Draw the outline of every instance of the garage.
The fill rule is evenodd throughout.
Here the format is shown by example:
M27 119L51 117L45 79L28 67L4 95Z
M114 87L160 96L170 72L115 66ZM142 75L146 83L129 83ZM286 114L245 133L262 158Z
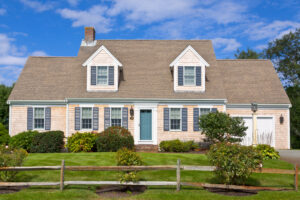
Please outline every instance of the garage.
M260 144L266 144L270 145L274 147L275 145L275 126L274 121L272 116L257 116L257 143ZM245 126L249 128L247 129L246 133L246 136L243 137L243 141L240 143L243 145L252 145L253 143L252 138L252 125L253 123L252 116L241 116L243 119L245 123Z

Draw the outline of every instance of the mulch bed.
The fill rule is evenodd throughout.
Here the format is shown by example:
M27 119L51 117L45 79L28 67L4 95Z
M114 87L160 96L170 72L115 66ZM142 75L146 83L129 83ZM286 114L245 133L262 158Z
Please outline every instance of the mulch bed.
M229 196L248 196L257 194L257 191L251 190L252 191L246 190L236 190L228 189L212 188L205 188L206 190L210 192L219 194Z
M0 187L0 194L5 194L19 192L20 190L28 188L27 186L18 186L14 187Z
M97 194L102 197L111 198L117 198L128 197L143 193L147 188L146 186L101 186L100 188L96 190L96 194Z

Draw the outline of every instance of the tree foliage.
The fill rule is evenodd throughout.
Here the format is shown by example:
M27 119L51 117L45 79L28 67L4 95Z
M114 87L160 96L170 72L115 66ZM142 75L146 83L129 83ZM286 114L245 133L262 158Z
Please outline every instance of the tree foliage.
M0 123L2 123L8 130L9 121L8 123L9 117L9 107L6 102L7 102L7 100L13 87L6 86L4 85L0 85Z
M262 54L258 53L255 51L249 48L248 47L246 51L244 50L240 51L242 50L237 49L237 51L234 55L236 59L258 59L262 57Z
M282 80L284 80L286 85L293 85L300 85L300 29L298 29L294 32L291 32L269 43L267 48L264 52L264 54L267 59L271 59L274 64L277 71L281 76Z
M242 118L236 117L231 118L228 114L221 112L218 112L214 113L210 113L206 115L201 116L200 119L199 125L202 130L202 134L205 134L208 140L215 143L220 142L241 142L241 138L246 135L246 132L247 128Z

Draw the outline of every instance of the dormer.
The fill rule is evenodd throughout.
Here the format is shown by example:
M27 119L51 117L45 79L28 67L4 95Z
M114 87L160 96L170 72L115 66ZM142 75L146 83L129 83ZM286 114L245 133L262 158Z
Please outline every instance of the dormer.
M205 68L210 66L209 65L196 51L189 45L170 65L171 71L173 71L174 89L175 92L204 92L205 90Z
M86 67L87 73L87 91L92 92L99 92L103 91L108 92L114 92L118 91L119 75L119 68L122 68L122 64L117 60L115 56L112 55L107 48L103 45L98 49L98 50L83 63L83 66Z

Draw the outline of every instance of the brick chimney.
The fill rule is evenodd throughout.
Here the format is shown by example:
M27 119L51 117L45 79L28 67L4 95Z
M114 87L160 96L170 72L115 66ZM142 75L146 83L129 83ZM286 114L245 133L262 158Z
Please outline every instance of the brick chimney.
M83 41L82 42L82 46L94 46L96 44L95 37L95 31L94 27L85 27L85 36Z

